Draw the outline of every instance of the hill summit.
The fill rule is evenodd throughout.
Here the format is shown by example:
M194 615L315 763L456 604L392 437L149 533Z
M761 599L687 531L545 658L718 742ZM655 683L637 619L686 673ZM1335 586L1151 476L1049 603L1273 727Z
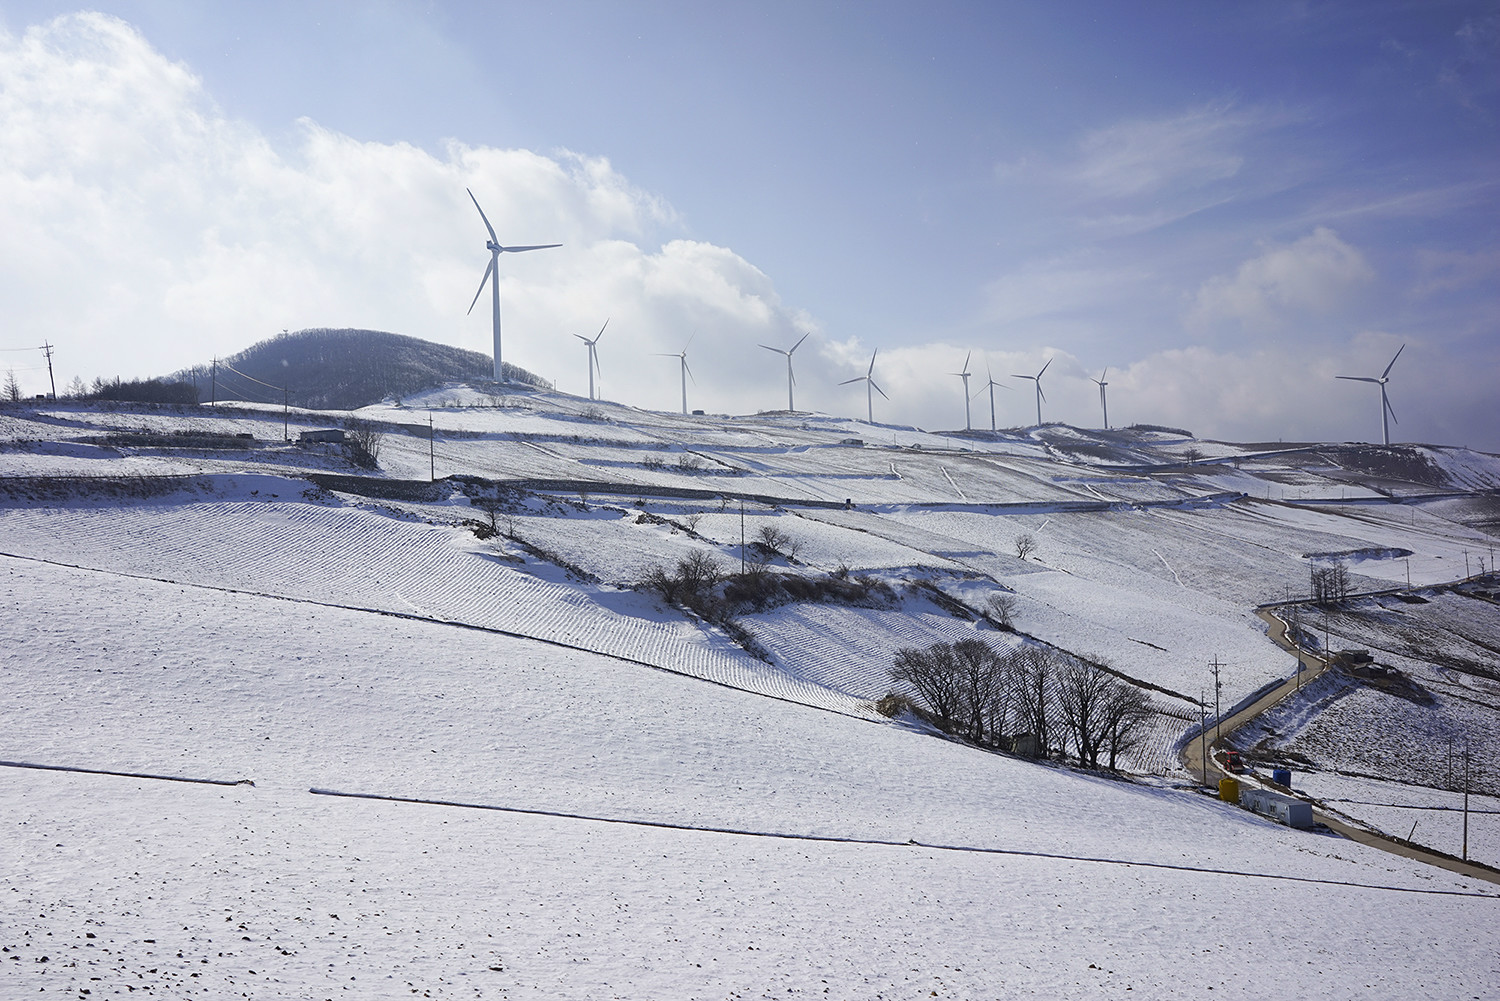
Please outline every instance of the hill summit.
M394 333L373 330L316 328L281 334L258 343L218 363L216 379L209 364L201 364L175 373L169 378L197 385L200 399L238 400L281 403L283 386L292 403L306 408L349 410L427 390L454 381L490 381L493 369L491 357L480 353ZM506 362L505 371L508 380L549 389L546 380Z

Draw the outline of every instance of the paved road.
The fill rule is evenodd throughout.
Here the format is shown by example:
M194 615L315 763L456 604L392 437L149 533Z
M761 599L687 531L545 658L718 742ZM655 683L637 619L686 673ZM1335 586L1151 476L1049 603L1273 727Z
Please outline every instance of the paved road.
M1401 856L1436 866L1475 879L1500 884L1500 872L1489 867L1452 858L1423 849L1352 824L1343 819L1315 809L1313 819L1345 838ZM1220 780L1229 774L1220 767L1213 755L1222 748L1223 739L1298 690L1298 682L1295 675L1250 705L1221 721L1218 731L1222 740L1214 742L1212 730L1208 736L1209 759L1206 771L1207 785L1216 788ZM1269 625L1271 638L1290 653L1296 653L1287 625L1266 608L1257 612ZM1195 739L1183 748L1182 763L1192 776L1205 776L1205 771L1201 751L1204 742ZM1328 670L1327 658L1303 650L1304 666L1301 683L1305 685Z

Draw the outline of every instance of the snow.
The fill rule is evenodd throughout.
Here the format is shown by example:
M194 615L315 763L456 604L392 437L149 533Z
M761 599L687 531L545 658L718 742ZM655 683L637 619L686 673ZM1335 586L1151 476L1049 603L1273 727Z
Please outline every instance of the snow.
M420 500L379 500L311 488L308 471L360 472L339 449L285 446L276 408L0 408L0 761L255 784L212 785L0 766L0 994L155 991L172 997L827 997L1148 996L1485 996L1500 980L1493 940L1497 887L1320 833L1293 832L1181 788L1170 750L1197 707L1156 691L1158 715L1131 784L979 751L874 713L895 649L977 636L1003 647L1034 639L1105 660L1129 677L1194 698L1208 683L1207 661L1226 663L1226 705L1293 669L1253 609L1305 588L1310 561L1346 552L1360 591L1414 580L1427 603L1368 597L1329 619L1336 646L1363 645L1423 686L1430 703L1326 679L1236 736L1244 746L1307 759L1294 782L1350 817L1404 837L1419 812L1416 841L1454 852L1454 812L1452 792L1434 788L1435 747L1446 732L1492 748L1498 721L1493 603L1436 589L1492 543L1492 490L1500 460L1458 449L1263 448L1199 442L1171 431L1044 428L948 435L806 414L675 416L529 390L497 399L460 386L359 412L387 429L375 478L427 480L431 448L439 474L568 482L568 489L508 494L496 537L475 536L487 516L451 483ZM729 567L739 558L742 497L748 538L773 525L798 543L773 573L872 573L899 597L867 607L797 603L740 618L770 659L752 658L723 631L632 589L648 568L707 551ZM113 432L185 430L254 435L250 449L149 448L107 440ZM997 592L1015 595L1017 636L940 608L928 586L978 608ZM1493 796L1474 797L1470 855L1500 861ZM350 416L292 411L292 432ZM101 486L42 477L141 476ZM1039 541L1030 559L1013 554L1019 532ZM1215 460L1182 470L1190 447Z
M1490 934L1494 889L1340 841L1289 831L1192 795L1077 777L908 732L527 641L433 623L4 559L5 646L25 640L42 670L6 662L4 758L255 781L227 788L5 769L1 938L11 951L0 975L16 994L86 987L102 995L149 984L181 997L301 997L332 993L451 997L533 992L552 997L907 996L985 996L1000 982L1013 992L1102 998L1130 988L1155 996L1260 996L1269 986L1341 998L1437 989L1451 996L1482 993L1498 974ZM312 787L553 812L551 816L312 796ZM601 822L582 817L735 829L740 835ZM758 834L812 835L849 841L790 840ZM1317 915L1316 945L1302 930Z

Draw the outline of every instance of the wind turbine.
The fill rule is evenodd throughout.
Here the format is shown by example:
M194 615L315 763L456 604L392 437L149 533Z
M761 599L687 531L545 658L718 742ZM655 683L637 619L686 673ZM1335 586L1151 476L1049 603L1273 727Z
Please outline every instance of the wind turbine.
M1103 411L1104 429L1108 431L1109 427L1107 413L1107 409L1106 388L1108 384L1104 379L1107 374L1107 366L1102 372L1100 378L1096 380L1092 379L1100 388L1100 392L1101 406Z
M993 392L995 388L1010 389L1010 387L994 382L991 371L987 362L987 388L989 392L992 431L997 430L994 399ZM974 394L977 398L978 393Z
M871 362L866 376L843 381L839 385L845 385L863 381L867 382L867 422L873 425L873 398L871 390L880 392L883 397L889 400L888 395L873 381L873 367L878 349L872 353Z
M958 373L949 373L962 379L963 383L965 406L966 431L971 430L970 405L970 397L967 391L968 381L971 374L968 370L970 360L972 356L971 350L967 355L962 371Z
M513 253L560 247L561 244L520 246L503 246L499 244L495 231L470 190L466 188L482 219L490 237L485 245L492 256L468 312L471 313L487 282L491 283L492 297L494 376L496 381L504 381L501 351L501 328L500 295L498 285L498 258L501 253L509 252Z
M1335 376L1336 378L1354 381L1363 381L1377 384L1380 388L1383 435L1383 444L1390 445L1389 428L1389 421L1397 419L1387 397L1386 387L1390 371L1404 349L1404 343L1379 378L1365 377Z
M1041 404L1045 398L1044 394L1041 387L1041 377L1049 366L1052 359L1049 358L1040 371L1034 376L1029 375L1013 374L1014 377L1031 380L1035 383L1036 390L1037 412L1037 424L1040 426L1042 422L1041 411Z
M595 399L595 372L598 368L596 346L609 322L608 317L595 338L591 339L578 334L573 335L585 343L588 353L589 375L589 396L591 400Z
M681 368L682 390L682 412L685 416L688 412L686 387L688 380L691 376L686 360L686 350L697 333L693 333L680 353L655 353L656 356L680 358ZM694 377L694 384L697 382Z
M810 331L802 336L791 348L786 350L762 344L760 346L765 349L785 355L787 359L788 389L788 412L794 412L793 395L794 378L792 364L792 355L805 339L810 335Z

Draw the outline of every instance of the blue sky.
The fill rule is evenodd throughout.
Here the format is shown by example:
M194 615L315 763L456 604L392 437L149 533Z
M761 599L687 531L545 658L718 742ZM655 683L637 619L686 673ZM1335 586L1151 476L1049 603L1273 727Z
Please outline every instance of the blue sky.
M942 429L964 426L958 367L972 350L975 389L993 372L1001 426L1034 422L1032 391L1011 374L1048 368L1044 419L1098 426L1097 375L1109 365L1111 423L1152 422L1240 440L1370 440L1379 436L1378 391L1333 375L1377 375L1405 342L1390 388L1398 438L1500 449L1494 373L1500 370L1500 10L1493 3L1035 4L281 4L106 3L84 17L65 4L0 0L0 103L11 139L1 150L0 290L11 305L0 348L53 340L64 375L150 375L238 349L284 328L367 325L488 351L488 317L463 315L486 262L483 230L462 189L472 187L506 243L565 243L560 250L502 259L508 359L586 393L582 334L612 319L600 349L603 395L635 405L672 409L678 397L670 358L692 336L690 405L737 413L785 405L784 362L756 346L814 333L797 357L799 407L862 416L863 391L836 383L861 374L878 347L876 419ZM27 388L39 388L33 357L6 351ZM988 427L988 400L979 398L972 419Z

